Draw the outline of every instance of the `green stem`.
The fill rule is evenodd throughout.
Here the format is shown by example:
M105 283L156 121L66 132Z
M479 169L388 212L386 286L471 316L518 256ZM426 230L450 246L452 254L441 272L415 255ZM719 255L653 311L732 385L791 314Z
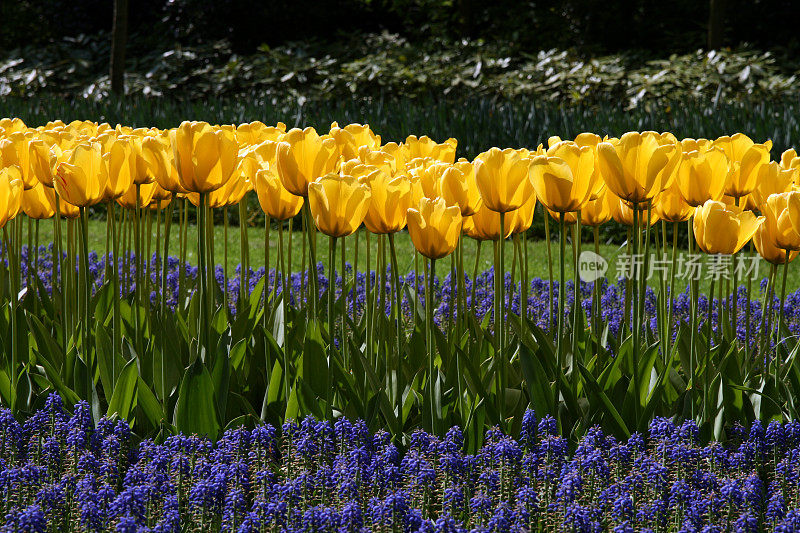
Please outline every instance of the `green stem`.
M428 351L428 358L429 368L428 377L429 397L431 413L431 430L434 434L438 431L437 424L437 415L435 407L435 391L434 382L436 381L435 374L435 360L436 350L434 342L434 312L433 289L435 274L435 259L430 259L429 263L430 267L426 269L427 294L426 297L426 332Z
M565 356L564 335L564 322L565 292L564 288L565 278L566 230L564 213L559 213L560 245L560 258L559 297L557 331L557 368L556 383L554 397L554 407L557 421L560 418L558 404L559 406L561 385L563 378L563 368Z
M333 388L333 384L331 368L332 368L335 349L336 316L334 292L335 294L335 274L333 268L335 261L336 237L329 237L329 277L330 279L328 293L328 311L330 346L330 351L328 355L328 385L326 393L326 407L328 420L332 420L332 411L331 392ZM345 340L341 338L341 343Z
M548 332L552 331L554 309L553 288L553 265L551 245L550 239L551 235L549 223L549 215L547 209L542 208L544 219L546 237L545 239L547 251L548 267L548 325L547 330Z
M403 358L402 360L404 338L402 324L402 298L400 290L399 272L395 245L394 234L390 233L388 236L390 250L393 292L395 300L392 311L393 317L396 327L396 340L395 345L396 349L395 374L395 394L396 410L398 419L402 419L402 396L403 386L402 382L403 374L402 370Z

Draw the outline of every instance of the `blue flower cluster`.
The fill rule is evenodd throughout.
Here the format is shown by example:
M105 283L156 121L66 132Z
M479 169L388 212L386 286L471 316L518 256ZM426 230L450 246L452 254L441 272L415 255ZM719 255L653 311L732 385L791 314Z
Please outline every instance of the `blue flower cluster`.
M701 446L695 423L654 419L647 437L637 434L623 441L592 428L574 447L557 434L555 420L526 412L518 440L493 429L486 432L483 446L473 454L465 453L463 432L454 427L442 439L417 430L399 448L384 431L372 435L363 421L318 422L310 418L278 428L229 429L216 444L195 436L173 435L158 443L148 439L138 443L125 422L102 419L95 425L89 406L80 402L69 416L57 395L50 396L43 408L21 423L7 410L0 410L0 509L2 532L84 531L153 532L206 531L325 531L348 532L377 531L650 531L800 531L800 422L731 427L726 442Z
M389 315L393 301L390 273L357 271L354 278L351 265L347 264L344 276L336 272L333 279L337 298L341 295L343 285L347 291L347 313L358 318L366 310L368 286L375 299L375 305ZM749 329L751 349L756 350L762 321L766 280L753 289L750 299L744 286L739 287L737 302L737 335L744 345ZM555 316L551 317L550 281L535 277L530 283L527 298L527 316L548 332L557 324L559 282L552 281L552 308ZM598 292L600 317L615 337L622 328L625 317L625 280L621 278L615 283L602 279ZM493 313L494 291L494 269L490 268L472 280L465 275L466 309L480 321ZM182 296L194 294L198 268L181 262L175 257L169 257L167 262L165 303L173 309ZM454 318L457 311L457 280L452 272L434 279L434 294L436 299L435 320L442 327ZM22 248L21 256L23 283L35 272L45 290L51 292L53 279L52 245L39 247L36 265L26 246ZM407 321L413 316L413 301L409 297L416 298L421 306L425 305L425 278L412 272L400 279L410 290L402 292L402 309ZM146 263L143 275L152 305L160 305L163 263L154 253ZM217 265L215 272L216 283L223 288L227 286L230 312L236 312L242 279L239 266L227 279L222 266ZM266 290L268 294L282 294L280 273L262 268L249 270L247 293L252 293L266 274ZM117 263L121 295L132 295L137 281L135 256L131 255ZM291 305L303 305L308 289L308 272L293 272L288 274L287 284ZM791 334L800 334L800 290L787 294L784 306L784 319ZM674 296L673 321L674 325L691 322L691 295L688 288ZM507 272L504 277L506 301L504 308L517 315L522 312L521 287ZM658 335L657 294L648 287L644 301L645 324L653 335ZM106 258L91 251L89 267L95 290L104 284L106 271ZM593 283L579 283L581 307L590 319L595 289ZM712 302L712 330L717 332L722 308L732 309L732 296L721 302L715 298ZM700 295L698 305L700 329L705 331L709 301L706 295ZM576 285L570 281L565 284L565 314L573 311ZM321 296L331 285L320 262L317 270L318 286ZM769 321L774 331L777 327L777 313L781 303L775 294L771 306L774 317ZM750 310L748 327L746 310L749 306ZM180 286L182 274L186 285ZM59 270L55 282L61 280Z

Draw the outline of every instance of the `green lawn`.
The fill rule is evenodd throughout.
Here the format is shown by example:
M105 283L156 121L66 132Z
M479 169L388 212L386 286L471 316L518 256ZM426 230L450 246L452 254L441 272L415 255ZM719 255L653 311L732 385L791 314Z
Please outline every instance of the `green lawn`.
M529 240L527 244L530 277L548 278L548 253L546 240ZM345 253L347 262L353 264L358 245L358 267L362 272L366 267L366 232L362 229L357 235L345 238ZM249 227L248 234L251 267L255 269L264 266L264 240L265 232L263 227ZM396 235L399 267L403 273L414 269L414 256L409 234L404 231ZM609 263L606 276L616 280L618 263L627 254L624 245L601 244L599 248L600 255ZM228 267L231 273L240 262L240 240L238 227L232 225L228 230L227 243ZM101 253L105 250L106 222L92 220L90 224L90 249ZM302 267L302 232L294 231L291 238L292 245L291 264L293 271ZM475 265L477 242L467 237L464 242L464 268L471 277ZM216 264L223 264L225 253L225 231L223 225L216 225L214 240ZM478 259L478 272L485 270L493 265L492 243L485 242L481 247ZM196 226L190 224L188 235L189 249L186 257L190 263L196 264ZM39 243L48 243L52 241L53 225L51 221L42 221L39 228ZM318 260L327 266L328 258L328 239L320 234L318 238ZM800 287L800 271L790 264L787 290L792 291ZM278 231L274 226L270 232L270 261L273 267L277 257ZM559 241L554 238L551 244L554 278L559 278ZM169 254L178 256L178 224L172 224ZM574 262L571 244L567 243L566 279L573 279ZM505 263L507 272L513 268L513 244L510 240L505 243ZM371 269L375 268L378 240L373 234L370 238L371 250ZM704 256L705 264L702 271L701 289L707 290L709 283L705 275L710 267L709 258ZM442 276L450 267L450 257L437 262L437 273ZM757 279L767 277L769 264L759 259ZM675 284L679 288L687 283L688 277L680 274L681 266ZM584 242L581 249L593 251L594 244ZM288 227L284 232L285 243L288 248L289 234ZM156 235L155 229L152 234L151 250L155 247ZM338 247L336 261L337 266L341 259ZM656 273L649 283L655 284L657 279ZM519 265L513 270L519 278ZM680 256L686 250L678 250ZM388 240L386 250L388 261Z

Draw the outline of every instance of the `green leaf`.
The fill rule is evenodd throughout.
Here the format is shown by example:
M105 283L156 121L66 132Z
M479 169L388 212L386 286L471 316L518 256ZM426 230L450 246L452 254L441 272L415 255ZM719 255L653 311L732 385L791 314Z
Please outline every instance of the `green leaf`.
M137 360L131 359L122 370L113 389L113 393L109 402L107 413L108 416L115 414L128 421L135 405L136 399L138 377Z
M195 434L207 437L215 441L219 434L220 426L217 416L217 408L215 404L215 395L213 383L207 370L199 358L186 371L180 385L178 399L175 411L175 425L179 431L185 434Z
M319 398L326 398L330 395L329 384L329 376L328 361L325 352L324 344L319 325L316 320L310 320L306 330L300 366L303 380Z

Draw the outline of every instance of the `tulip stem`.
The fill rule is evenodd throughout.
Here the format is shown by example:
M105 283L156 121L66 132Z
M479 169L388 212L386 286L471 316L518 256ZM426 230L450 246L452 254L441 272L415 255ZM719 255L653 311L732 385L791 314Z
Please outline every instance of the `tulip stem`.
M347 306L348 294L350 290L346 281L345 275L346 269L346 238L342 237L340 258L341 264L341 302L342 307L341 330L341 349L343 356L343 360L346 368L349 368L349 347L347 341Z
M403 316L402 309L402 297L400 291L400 286L398 265L394 237L394 233L389 233L388 236L389 241L393 291L395 302L393 312L395 319L397 337L395 342L396 352L395 385L395 397L397 417L400 421L402 427L402 418L403 408L402 395L403 387L402 356L403 352L402 345L405 339L403 334L402 321Z
M199 342L198 349L198 357L203 358L207 357L208 343L206 326L210 321L211 316L208 316L207 295L208 288L206 271L208 267L206 263L206 235L205 220L206 216L205 209L206 195L203 193L199 193L199 199L196 211L197 215L198 257L198 263L199 267L198 272L198 296L200 300L200 307L198 327Z
M175 202L171 200L165 212L165 224L164 249L162 261L161 284L161 313L163 321L167 319L167 310L166 306L167 292L167 273L169 261L169 249L171 228ZM162 342L161 353L161 397L164 404L166 407L166 372L165 368L166 362L166 335L161 335Z
M633 254L631 264L632 269L631 276L633 311L633 318L631 322L633 344L632 348L633 354L634 407L635 419L637 426L639 421L640 400L639 357L639 335L641 328L640 318L640 313L641 304L640 299L644 295L640 293L639 278L645 279L638 267L639 257L639 242L641 234L640 227L640 212L638 202L633 202L633 230L632 234L633 238L632 244L633 248Z
M572 347L573 356L577 361L578 353L578 337L579 333L578 329L579 323L578 319L580 311L582 313L581 298L581 287L579 273L579 265L581 250L581 232L580 211L576 211L576 220L574 228L574 240L573 244L574 252L574 277L573 316ZM577 383L578 373L574 371L574 379Z
M556 384L554 390L554 408L556 419L560 421L560 411L558 407L560 399L560 392L564 369L563 368L565 355L564 334L564 322L565 290L564 291L565 278L566 229L565 218L563 211L559 215L560 243L560 274L558 291L559 302L558 306L557 362Z
M228 261L228 237L229 221L228 206L223 206L223 213L223 272L224 276L223 285L223 310L227 313L229 302L229 297L228 282L229 278ZM242 265L240 263L240 281L242 276L241 267Z
M599 317L599 303L600 283L598 278L593 281L593 288L592 309L591 326L592 330L599 343L600 336ZM599 257L599 225L595 225L593 228L594 254ZM597 351L599 354L599 345Z
M135 296L134 298L135 304L133 308L134 312L134 344L137 354L142 355L140 340L141 327L140 322L140 312L142 285L141 262L142 255L141 250L142 246L141 241L141 233L140 229L141 221L141 216L139 203L140 193L140 186L137 182L135 185L135 192L136 196L134 210L134 231L135 265L134 269L135 275Z
M777 269L777 264L771 264L767 280L767 285L763 296L761 308L761 317L758 348L758 353L765 375L768 371L769 364L766 358L768 337L771 337L771 333L767 333L771 327L771 319L773 298L772 295L774 280Z
M688 385L688 389L691 412L691 416L694 421L695 418L695 394L694 390L696 382L696 340L698 324L698 297L699 288L696 280L693 276L690 280L691 294L691 320L690 343L690 380ZM694 254L693 225L694 215L688 220L688 242L690 255Z
M434 325L434 311L433 290L435 274L435 260L430 258L429 263L430 267L426 269L426 283L427 287L426 304L426 327L428 352L428 359L429 367L428 380L431 421L431 430L435 435L437 431L437 414L435 396L436 392L434 382L438 380L434 377L436 371L434 361L436 353L434 335L433 331Z
M553 265L551 245L550 239L551 235L549 221L549 214L546 208L542 207L546 237L546 243L548 263L548 310L547 331L551 333L553 324L554 301L553 294Z
M365 326L367 361L375 367L375 361L373 361L373 344L372 335L374 326L372 314L376 303L374 296L371 292L371 253L370 232L366 230L366 247L365 290L365 299L364 320ZM356 240L358 240L358 235L356 230ZM376 266L376 275L378 269Z
M335 304L335 276L333 266L335 262L336 237L331 236L329 239L329 275L330 279L328 291L328 312L330 348L328 356L328 386L326 392L326 403L327 419L332 421L332 410L331 393L333 386L332 371L335 346L335 333L336 327ZM345 341L342 338L341 342Z
M782 342L782 331L784 327L784 310L786 290L786 286L788 271L788 266L790 262L790 250L786 249L785 252L785 257L782 280L779 313L775 347L775 371L776 391L782 371L782 360L780 350L780 346Z
M667 296L668 313L667 326L667 337L663 346L665 346L664 356L665 364L671 351L673 326L673 318L675 303L675 295L674 291L675 285L676 260L677 256L678 222L673 222L672 255L671 260L669 292Z
M82 281L84 291L83 314L83 325L82 329L83 337L82 348L87 371L87 392L86 401L92 403L92 396L94 373L94 367L91 355L90 346L90 302L92 289L90 284L89 265L88 236L89 232L88 211L87 207L80 207L81 225L81 259Z
M308 202L304 202L303 207L305 214L306 227L308 236L309 246L310 267L309 274L309 284L311 295L309 304L310 314L307 316L316 317L316 299L318 298L317 279L316 247L315 243L316 239L316 234ZM344 243L341 245L344 247Z
M703 406L701 411L706 417L708 406L708 390L710 387L710 374L711 354L713 342L713 329L712 322L713 318L714 296L714 292L716 276L711 277L708 301L706 331L706 340L707 344L706 348L705 359L703 366L703 378L704 382L703 393ZM722 302L718 300L718 317L721 312Z
M281 291L280 304L283 310L281 319L282 344L284 384L285 399L288 405L290 395L288 355L289 344L286 339L286 322L289 318L286 316L287 302L287 284L284 259L284 241L283 237L284 231L282 220L278 225L278 258L280 266L280 275ZM276 276L279 275L276 268Z
M16 409L17 393L20 373L17 368L20 363L19 330L19 326L17 318L18 296L18 289L15 272L19 265L14 248L16 248L9 237L9 233L7 229L8 222L3 228L3 246L4 250L7 255L9 274L10 299L11 346L11 365L10 369L11 377L11 401L9 406L12 410ZM90 395L87 400L91 399Z
M504 254L506 235L505 221L506 213L500 211L500 239L498 244L499 266L498 287L499 291L498 302L498 313L495 319L499 321L498 334L498 355L501 361L500 370L500 380L498 390L500 405L501 425L505 426L506 419L505 415L506 409L506 400L505 396L506 390L507 370L509 362L506 357L505 342L506 344L505 319L505 254Z
M246 193L238 204L239 216L240 242L240 257L241 261L240 272L240 305L243 305L248 297L250 290L250 263L249 259L248 226L248 206Z
M470 301L473 307L475 305L476 297L477 281L482 242L481 240L476 240L476 250L474 263L473 268L472 284L471 288Z

